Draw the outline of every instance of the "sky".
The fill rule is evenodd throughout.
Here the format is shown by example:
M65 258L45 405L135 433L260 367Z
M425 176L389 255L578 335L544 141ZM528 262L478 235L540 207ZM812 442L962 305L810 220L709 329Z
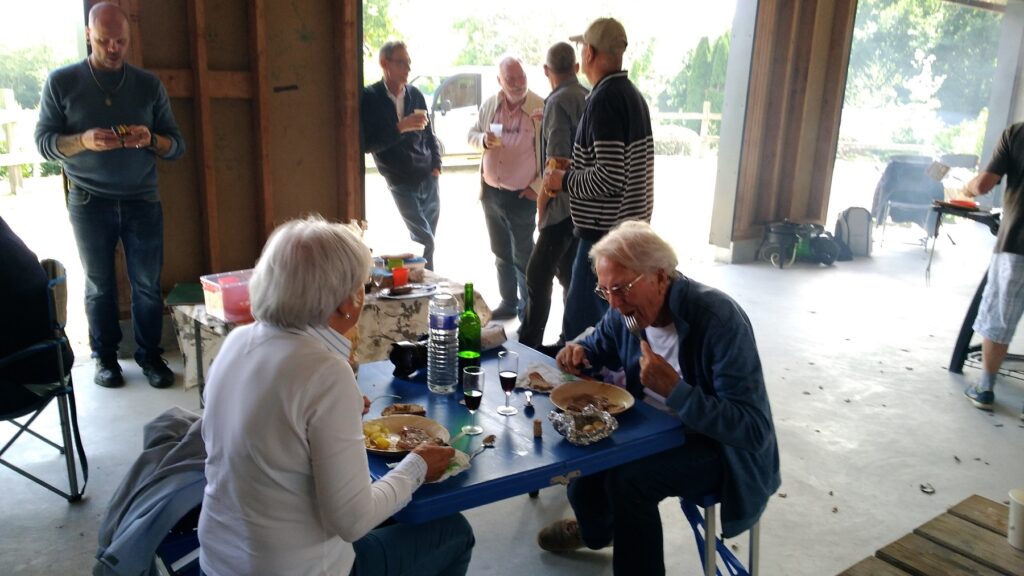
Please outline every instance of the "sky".
M0 0L0 22L7 23L0 38L0 44L13 48L21 48L42 43L50 45L58 59L84 57L84 19L81 0Z

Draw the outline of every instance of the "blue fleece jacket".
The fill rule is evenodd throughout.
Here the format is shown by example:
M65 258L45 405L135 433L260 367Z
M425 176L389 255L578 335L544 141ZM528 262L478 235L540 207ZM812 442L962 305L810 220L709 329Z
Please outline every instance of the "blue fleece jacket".
M686 429L706 436L719 443L724 464L724 481L720 495L723 533L728 539L747 530L758 520L770 496L781 484L779 456L772 416L752 326L741 307L725 293L677 274L666 297L679 338L679 361L682 377L665 402L678 414ZM625 326L621 314L610 308L594 330L582 343L593 368L624 369L630 391L638 395L642 388L639 377L640 345Z
M122 71L95 70L96 80L92 77L87 62L83 61L51 71L43 88L35 140L40 154L49 160L61 162L73 188L104 198L123 200L128 199L159 200L155 152L148 149L121 149L99 152L87 150L71 156L64 156L57 148L58 136L78 134L93 128L109 128L119 125L145 125L155 134L168 138L172 141L171 151L162 158L169 160L178 159L185 151L184 141L171 110L167 92L158 78L150 72L125 64L123 86L116 88L121 81ZM112 106L107 106L104 101L111 91Z

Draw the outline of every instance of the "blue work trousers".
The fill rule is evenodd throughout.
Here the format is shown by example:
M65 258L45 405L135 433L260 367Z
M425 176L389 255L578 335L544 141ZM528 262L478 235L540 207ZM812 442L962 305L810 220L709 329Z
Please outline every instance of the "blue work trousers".
M719 494L724 479L723 466L718 446L707 437L689 434L684 445L601 472L574 480L568 485L568 498L579 524L580 536L589 548L600 549L613 544L613 570L616 575L638 574L662 576L665 572L663 550L663 534L658 504L667 497L680 497L701 502L704 495Z
M597 284L597 279L588 254L595 243L581 238L579 242L572 270L572 276L563 316L563 335L566 341L574 340L587 328L595 325L603 316L608 308L608 303L597 295L594 291Z

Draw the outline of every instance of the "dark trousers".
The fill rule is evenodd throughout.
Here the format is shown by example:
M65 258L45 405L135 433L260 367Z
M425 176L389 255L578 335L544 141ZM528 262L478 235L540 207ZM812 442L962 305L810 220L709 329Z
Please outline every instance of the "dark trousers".
M110 200L77 190L71 190L68 204L69 214L85 276L85 309L89 327L90 344L94 358L115 362L122 334L119 323L115 261L115 247L119 240L124 248L128 278L130 283L132 321L137 347L134 358L140 362L158 359L163 351L160 345L162 335L163 303L160 282L163 259L163 228L162 209L159 201L132 200Z
M719 492L723 481L722 460L716 443L700 435L687 435L686 445L570 482L567 496L578 520L582 540L590 549L599 549L613 544L613 569L615 575L661 575L665 573L663 550L663 536L658 504L667 497L697 498Z
M566 218L560 222L541 229L527 267L526 276L528 297L523 321L519 330L519 342L529 347L536 348L541 346L550 311L553 279L557 276L564 294L568 294L578 240L573 233L573 226L571 218Z
M526 273L527 266L534 248L533 236L536 224L536 201L520 197L520 191L505 190L492 187L482 182L482 204L492 252L495 258L500 296L504 305L516 305L518 315L521 321L525 311L527 296Z

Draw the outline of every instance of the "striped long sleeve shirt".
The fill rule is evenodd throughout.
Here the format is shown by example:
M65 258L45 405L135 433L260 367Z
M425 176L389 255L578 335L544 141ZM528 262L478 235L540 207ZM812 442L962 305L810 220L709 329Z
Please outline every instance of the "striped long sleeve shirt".
M654 146L649 109L643 97L627 77L627 72L621 71L606 76L598 82L589 98L575 137L571 168L566 174L563 187L569 193L571 216L581 238L595 242L621 221L640 220L650 222L653 210Z

